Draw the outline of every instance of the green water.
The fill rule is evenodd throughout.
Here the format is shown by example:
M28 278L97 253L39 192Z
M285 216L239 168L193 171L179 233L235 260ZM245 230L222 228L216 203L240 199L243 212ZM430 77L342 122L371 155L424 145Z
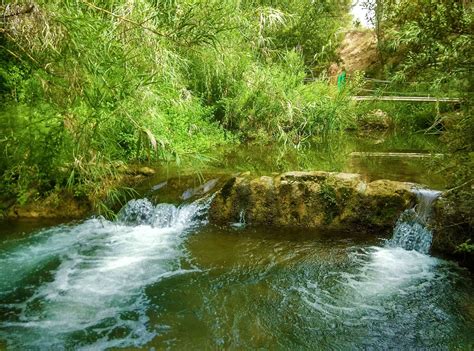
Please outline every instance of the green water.
M190 169L175 169L173 165L166 167L161 167L162 171L148 186L158 183L164 179L171 177L199 172L204 173L204 179L197 178L197 182L206 180L223 173L230 174L237 172L250 172L255 175L264 175L289 171L309 171L313 170L358 173L365 177L367 181L379 179L388 179L423 184L433 189L443 190L449 187L445 172L442 171L443 157L430 157L429 154L439 154L445 152L443 145L435 135L398 133L393 131L382 133L371 133L370 137L366 135L352 135L336 136L327 141L320 141L299 149L275 147L275 145L241 145L233 149L216 150L209 159L194 163ZM428 157L418 158L400 156L378 157L369 153L420 153ZM354 157L354 152L363 154Z
M1 222L0 231L0 349L23 350L152 350L263 349L267 350L440 349L468 350L474 348L474 303L472 275L455 264L417 251L387 244L387 239L361 232L322 232L245 227L244 223L235 223L223 228L209 225L206 220L209 199L178 206L162 204L157 205L141 200L129 203L114 222L99 217L62 225L51 221ZM181 195L185 189L198 189L203 182L223 174L249 170L258 175L291 170L319 170L359 172L369 180L384 178L424 183L438 189L446 186L444 178L433 176L431 159L351 157L350 152L394 151L439 152L443 149L437 140L426 136L407 138L391 135L362 141L357 138L339 143L331 150L321 146L297 151L287 150L277 155L270 146L243 147L235 151L226 150L205 165L197 176L183 178L183 184L168 179L176 172L169 168L143 184L143 193L154 194L150 189L168 178L157 193Z
M10 349L44 350L167 349L276 349L283 350L306 349L468 349L474 346L474 303L472 278L468 272L449 262L418 252L387 244L384 239L357 232L313 232L297 230L273 230L266 228L245 228L241 222L224 228L208 225L205 220L208 202L203 200L179 207L163 204L155 206L145 200L131 202L114 223L98 217L74 224L57 226L27 234L19 232L3 237L0 243L0 344Z
M152 301L157 307L156 323L164 321L171 329L150 343L158 346L168 343L181 349L219 347L226 349L355 349L401 349L435 347L453 348L474 345L472 308L474 301L471 295L472 283L467 274L447 262L402 249L380 247L381 241L363 236L351 239L337 233L278 233L261 229L238 232L209 228L189 239L187 246L190 261L202 270L187 277L177 277L149 289L149 294L156 294Z

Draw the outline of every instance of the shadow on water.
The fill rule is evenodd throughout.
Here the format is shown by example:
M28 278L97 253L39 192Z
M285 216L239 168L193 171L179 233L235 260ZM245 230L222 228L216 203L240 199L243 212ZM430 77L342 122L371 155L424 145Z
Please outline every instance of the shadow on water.
M447 184L443 174L437 173L436 158L429 155L443 153L443 146L435 135L409 134L400 135L394 132L387 133L373 133L369 136L365 135L337 135L329 139L316 141L299 149L288 147L284 148L273 145L243 145L230 149L216 150L207 162L192 165L190 169L176 169L171 166L167 167L148 184L159 186L168 179L191 174L196 174L194 184L189 184L192 187L221 175L229 175L238 172L250 172L255 175L266 175L291 171L329 171L355 173L359 173L369 181L380 179L387 179L420 183L435 189L445 189ZM416 153L427 157L404 157L403 153ZM398 153L388 157L379 157L373 153L394 153Z
M392 239L387 241L367 233L246 228L244 219L225 229L207 224L206 217L209 202L209 198L179 205L154 204L144 199L130 201L120 212L116 221L92 218L79 222L47 228L31 233L35 225L20 223L3 228L0 245L0 347L35 350L54 349L102 350L139 349L469 349L474 347L474 303L472 278L468 272L451 263L428 255L431 239L424 228L418 225L424 214L423 205L410 211L398 223ZM267 173L298 169L349 170L353 165L348 155L355 150L366 151L372 147L347 140L340 143L275 155L265 146L240 149L205 167L212 174L251 170L255 173ZM414 181L424 172L417 165L415 173L401 171L391 174L391 178ZM375 178L387 163L367 166L364 176ZM396 139L389 139L386 149L403 150ZM204 184L191 178L189 186L199 192ZM426 200L436 192L419 191ZM433 151L438 147L428 144L425 151Z

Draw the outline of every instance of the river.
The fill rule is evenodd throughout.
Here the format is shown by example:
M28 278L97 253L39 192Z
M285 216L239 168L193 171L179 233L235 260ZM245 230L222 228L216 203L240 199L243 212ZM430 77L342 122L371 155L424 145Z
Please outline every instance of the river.
M142 191L154 200L132 200L120 212L117 219L112 221L98 217L62 224L52 221L1 222L0 230L0 349L23 350L78 350L245 349L310 350L397 349L474 349L474 306L472 274L454 263L430 255L431 234L422 221L412 222L407 212L394 227L392 239L357 231L288 230L245 226L244 219L223 228L207 224L208 198L165 205L168 192L174 188L162 180L174 174L172 170L166 175L161 174L144 183ZM203 165L213 178L217 171L231 172L251 170L255 174L310 169L359 172L368 179L386 178L423 183L437 189L446 188L446 180L429 171L434 158L372 157L348 157L353 152L440 152L440 146L428 136L379 136L363 143L359 140L346 140L331 150L316 148L276 153L266 146L241 148L236 152L226 151ZM428 200L434 192L425 192L423 196Z
M399 237L407 232L407 222L399 222L391 240L354 232L350 233L294 230L289 231L264 228L246 228L243 222L224 228L209 225L206 220L209 198L182 205L153 204L147 200L133 200L124 207L115 221L94 217L77 223L55 226L27 233L18 232L4 237L0 243L0 341L10 349L46 350L165 349L397 349L468 349L474 345L474 304L472 279L468 272L455 264L429 255L429 245L404 248ZM426 235L422 231L415 229L416 235Z

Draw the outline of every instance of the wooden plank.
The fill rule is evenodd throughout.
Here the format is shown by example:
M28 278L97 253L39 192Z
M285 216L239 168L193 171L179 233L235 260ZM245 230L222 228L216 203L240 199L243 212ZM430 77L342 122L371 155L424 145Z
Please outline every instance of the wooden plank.
M459 103L461 100L458 98L445 98L427 97L405 96L352 96L352 99L358 101L368 101L372 100L385 101L397 101L418 102L446 102Z
M397 157L412 158L416 158L439 157L444 155L440 153L412 153L406 152L408 153L402 152L353 152L349 155L355 157Z

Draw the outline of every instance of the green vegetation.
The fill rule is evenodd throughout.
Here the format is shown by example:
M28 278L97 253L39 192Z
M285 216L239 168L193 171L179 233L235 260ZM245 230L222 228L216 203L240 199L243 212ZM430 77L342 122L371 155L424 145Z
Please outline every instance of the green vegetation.
M377 38L377 46L379 58L379 64L375 70L369 74L386 82L372 82L366 87L374 90L375 94L413 96L458 97L464 99L463 108L467 109L457 122L464 124L462 118L468 118L472 95L472 80L470 74L472 66L472 55L471 51L473 15L472 6L465 1L387 0L365 0L364 3L369 10ZM381 108L394 118L397 123L417 129L429 129L429 132L445 131L449 112L453 111L453 105L428 103L400 104L383 103L372 108ZM454 122L451 117L449 122Z
M365 2L371 8L378 42L378 50L381 64L377 73L380 77L391 81L390 86L379 85L377 89L381 91L394 91L401 95L423 95L451 97L457 97L462 99L460 106L441 104L417 104L415 108L407 104L409 111L398 113L402 107L387 104L384 109L401 123L422 130L426 133L438 134L447 147L449 152L432 166L437 173L445 174L451 188L444 195L450 203L457 207L453 214L446 214L441 230L444 236L453 238L451 244L470 256L467 260L474 263L469 240L473 238L474 198L473 188L474 150L474 119L471 109L473 99L472 90L472 32L474 15L472 5L467 1L385 0L370 0Z
M314 142L330 149L334 143L331 137L359 127L357 122L379 108L391 118L388 127L427 130L432 134L447 130L448 144L462 143L461 156L450 159L448 167L458 167L456 186L466 183L472 161L472 118L468 111L441 104L356 103L349 98L363 85L363 73L350 72L345 88L341 92L328 74L330 65L339 62L337 48L351 22L349 13L351 1L235 0L195 0L33 1L27 0L0 5L0 168L3 196L23 203L65 190L94 201L101 210L107 202L121 197L114 189L123 183L123 175L132 165L147 163L186 166L204 162L215 155L215 151L246 143L270 144L298 150ZM369 1L367 6L372 6L380 60L377 70L365 73L390 82L363 86L383 95L392 92L464 97L463 109L469 109L469 46L472 10L462 2Z
M24 1L1 7L2 17L0 29L0 112L2 189L22 203L52 191L69 188L78 196L102 198L106 189L119 181L121 171L127 164L159 161L185 163L203 160L215 146L234 144L251 139L265 142L279 140L286 144L297 145L314 135L325 136L344 127L348 122L349 99L322 80L304 85L304 78L311 73L320 73L335 56L339 29L347 19L348 2L330 1L314 4L302 4L292 1L269 2L265 1L195 1L181 0L160 2L151 1Z

